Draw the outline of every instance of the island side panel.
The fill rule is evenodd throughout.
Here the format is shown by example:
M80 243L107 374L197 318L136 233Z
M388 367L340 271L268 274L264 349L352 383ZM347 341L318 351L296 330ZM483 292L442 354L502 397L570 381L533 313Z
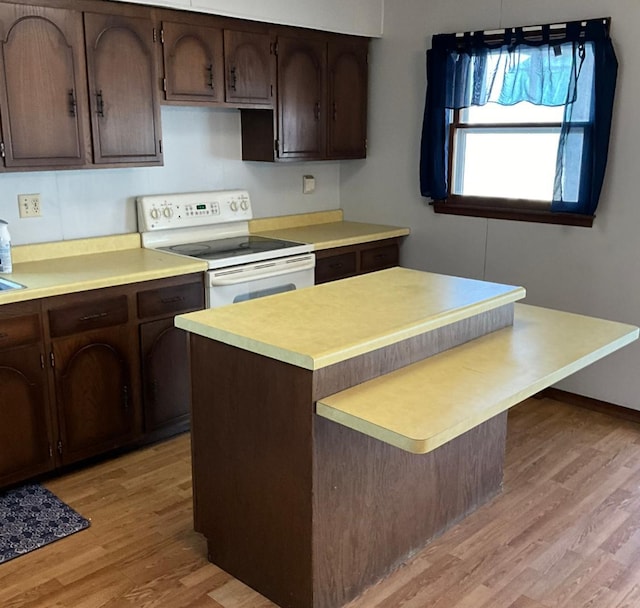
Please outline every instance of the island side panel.
M313 524L314 608L334 608L343 605L395 569L408 557L498 493L502 485L507 416L504 412L426 455L412 454L320 417L314 418L314 520Z
M208 540L209 560L269 598L283 608L312 607L311 524L312 476L312 372L192 334L191 339L192 390L192 438L195 526Z
M351 387L432 356L494 331L514 325L514 304L510 303L393 344L330 366L319 369L314 375L314 401L318 400Z

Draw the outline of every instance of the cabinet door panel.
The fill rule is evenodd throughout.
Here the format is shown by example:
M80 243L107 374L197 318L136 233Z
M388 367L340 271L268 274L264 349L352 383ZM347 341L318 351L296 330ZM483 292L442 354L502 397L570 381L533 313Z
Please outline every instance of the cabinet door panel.
M46 387L46 376L41 364L41 349L38 344L31 347L0 351L0 447L0 486L20 481L49 470L53 469L52 434Z
M368 71L367 58L368 44L367 40L350 40L330 41L329 48L328 88L329 92L328 141L327 155L331 158L364 158L366 154L367 120L367 99Z
M278 41L278 104L279 158L322 158L325 152L325 86L326 42L303 39L280 37Z
M222 29L169 22L163 22L163 52L166 86L165 96L167 100L199 102L223 102L222 39Z
M163 428L187 422L189 417L190 403L190 376L188 338L187 332L174 327L172 318L143 324L141 328L141 343L143 362L143 396L146 432L153 432Z
M256 105L271 107L273 102L273 95L272 90L274 82L275 58L272 52L272 36L266 33L224 30L224 50L226 75L225 96L227 102L232 103Z
M0 106L7 167L38 166L80 166L86 163L85 137L88 132L87 102L81 15L69 10L0 4L0 18L3 33L1 42L3 70L0 79Z
M91 118L95 163L160 163L160 125L155 83L155 65L153 55L153 28L151 22L141 18L109 16L85 13L85 29L91 110Z
M134 421L135 397L131 381L131 327L126 326L82 334L71 337L54 340L55 373L56 393L62 448L62 462L66 464L122 445L135 434Z

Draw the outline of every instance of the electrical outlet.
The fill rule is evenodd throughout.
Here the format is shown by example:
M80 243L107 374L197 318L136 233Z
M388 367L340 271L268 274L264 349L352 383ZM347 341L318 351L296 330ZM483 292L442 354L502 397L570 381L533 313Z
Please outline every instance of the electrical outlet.
M19 208L19 214L21 218L41 217L41 199L40 194L23 194L18 196Z

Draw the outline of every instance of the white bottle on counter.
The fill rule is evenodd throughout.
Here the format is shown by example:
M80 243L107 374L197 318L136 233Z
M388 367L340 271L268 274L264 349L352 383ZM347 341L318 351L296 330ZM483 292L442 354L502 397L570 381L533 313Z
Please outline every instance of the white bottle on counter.
M5 220L0 220L0 273L11 273L12 271L11 242L8 228L8 224Z

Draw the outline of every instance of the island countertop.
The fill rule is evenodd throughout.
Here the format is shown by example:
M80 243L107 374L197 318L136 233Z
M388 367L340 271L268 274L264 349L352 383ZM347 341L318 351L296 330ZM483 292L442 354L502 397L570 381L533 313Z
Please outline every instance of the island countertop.
M196 334L304 368L314 370L331 365L521 299L525 296L525 288L418 271L398 267L325 284L214 309L177 316L175 326Z

